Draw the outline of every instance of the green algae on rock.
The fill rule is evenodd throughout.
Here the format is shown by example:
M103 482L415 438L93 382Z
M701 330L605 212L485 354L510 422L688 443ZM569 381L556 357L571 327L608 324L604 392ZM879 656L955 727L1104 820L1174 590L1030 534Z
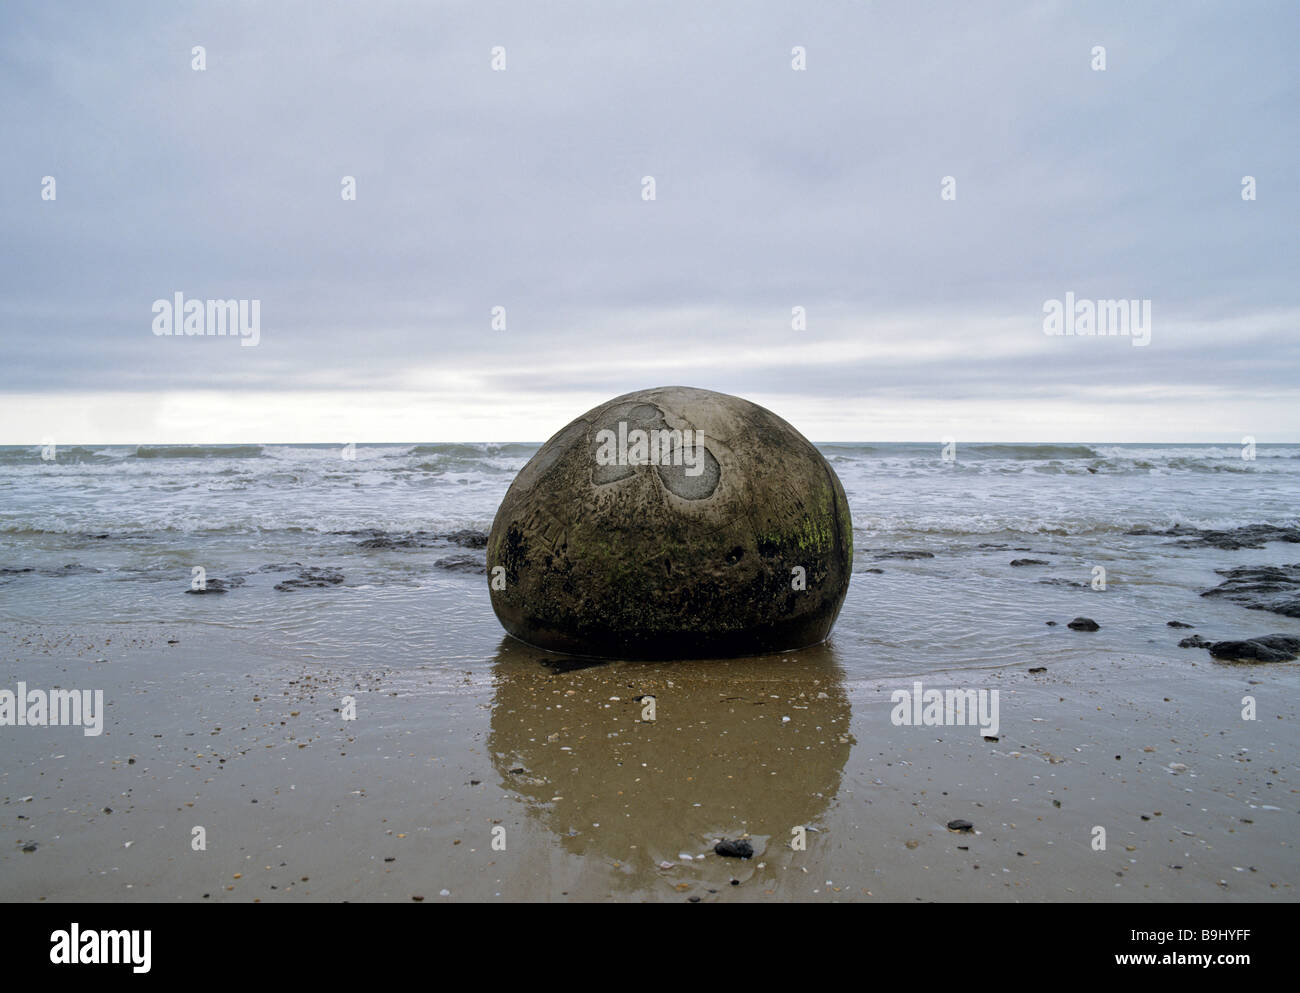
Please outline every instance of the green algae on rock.
M619 396L577 418L551 438L520 471L499 507L488 541L487 568L492 606L507 633L534 646L572 654L639 659L722 657L802 648L826 639L846 595L852 567L852 525L844 490L829 463L797 430L771 412L739 397L686 387L662 387Z

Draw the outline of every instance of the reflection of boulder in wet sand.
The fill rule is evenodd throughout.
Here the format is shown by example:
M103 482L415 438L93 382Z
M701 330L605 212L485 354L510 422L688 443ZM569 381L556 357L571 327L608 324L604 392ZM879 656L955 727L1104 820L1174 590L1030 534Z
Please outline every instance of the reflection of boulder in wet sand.
M841 669L828 645L762 658L665 663L619 662L558 672L541 664L557 658L506 638L495 662L496 685L488 747L502 784L525 799L532 811L571 853L599 860L631 889L659 877L670 892L673 884L705 882L716 888L753 875L759 862L768 862L769 872L791 860L791 828L816 826L837 792L852 743L849 729L851 712ZM744 860L713 855L716 840L744 836L754 845L755 857ZM643 719L652 696L656 720ZM815 829L807 834L809 848L817 843Z
M576 419L551 438L518 474L498 510L486 547L492 605L505 630L525 642L557 651L632 659L699 658L746 655L795 649L825 640L845 598L852 566L852 526L845 493L829 462L800 433L774 413L738 397L685 387L665 387L619 396Z

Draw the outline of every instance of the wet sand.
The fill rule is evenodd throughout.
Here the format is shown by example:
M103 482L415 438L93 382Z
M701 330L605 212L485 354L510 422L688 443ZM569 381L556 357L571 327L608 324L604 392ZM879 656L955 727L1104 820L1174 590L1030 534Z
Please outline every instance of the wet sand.
M987 742L975 727L895 727L889 695L911 679L847 679L833 641L817 649L760 659L682 663L613 663L559 671L542 663L563 661L503 637L494 658L466 657L453 680L445 667L407 660L381 669L243 657L212 628L123 624L65 629L53 624L0 631L4 683L105 689L105 733L87 738L79 728L3 728L4 760L0 776L0 898L53 901L554 901L863 901L1186 901L1295 900L1300 864L1295 851L1298 664L1222 666L1185 650L926 674L925 686L998 689L1001 740ZM712 844L721 837L749 839L752 859L715 856ZM345 721L338 709L347 694L357 699L357 720ZM1257 700L1258 720L1240 719L1246 694ZM806 851L790 847L795 827L806 828ZM206 831L206 851L190 847L195 825ZM1106 850L1093 850L1094 826L1106 830ZM956 818L972 822L969 834L946 828ZM655 720L643 720L648 695L654 698Z

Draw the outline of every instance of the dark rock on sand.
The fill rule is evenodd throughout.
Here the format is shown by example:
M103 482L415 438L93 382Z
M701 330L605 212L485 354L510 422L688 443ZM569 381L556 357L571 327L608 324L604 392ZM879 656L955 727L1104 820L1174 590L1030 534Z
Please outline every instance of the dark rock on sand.
M746 859L750 858L754 855L752 846L749 842L742 839L734 840L723 839L715 845L714 850L715 854L726 857L732 857Z
M973 832L973 825L970 821L962 819L954 819L947 823L948 830L956 832L969 833Z
M1038 580L1039 584L1073 588L1082 588L1086 589L1090 586L1088 583L1060 577L1049 577Z
M1300 654L1300 637L1280 634L1274 634L1241 641L1220 641L1209 645L1210 655L1216 659L1226 661L1273 662L1295 660Z
M509 634L537 646L570 654L659 659L742 655L801 648L826 639L844 601L852 566L852 523L843 488L828 462L802 435L776 415L741 398L685 387L664 387L620 396L582 415L551 438L519 473L500 506L488 540L486 565L493 609ZM655 455L649 459L637 439L649 436Z
M1095 631L1099 630L1100 626L1095 620L1085 617L1077 617L1071 621L1067 625L1070 629L1078 631Z
M1052 564L1049 561L1037 559L1025 558L1020 558L1011 561L1010 566L1014 567L1037 566L1044 566Z
M1193 625L1178 621L1168 621L1166 626L1173 628L1180 628L1185 629L1195 627Z
M1050 620L1045 622L1046 626L1057 626L1058 622L1054 620Z
M1291 617L1300 617L1300 563L1287 565L1243 567L1215 570L1218 574L1228 577L1219 586L1201 593L1205 597L1221 597L1250 609L1268 611Z
M297 577L288 579L276 584L274 588L278 591L284 592L302 589L321 588L341 584L344 578L342 573L335 569L319 567L309 567L301 571Z
M1177 645L1181 648L1208 648L1212 643L1199 635L1192 635L1181 640Z
M1037 674L1044 673L1047 671L1046 667L1041 666L1039 667L1030 667L1027 671L1032 674Z

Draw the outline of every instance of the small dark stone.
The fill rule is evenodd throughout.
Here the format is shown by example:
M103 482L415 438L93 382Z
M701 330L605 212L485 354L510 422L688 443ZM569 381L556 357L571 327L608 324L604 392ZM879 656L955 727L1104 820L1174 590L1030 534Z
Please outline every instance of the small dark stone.
M973 825L970 821L962 819L954 819L947 823L948 830L956 832L969 833L973 831Z
M1049 561L1029 558L1018 558L1010 562L1010 566L1014 567L1037 566L1043 566L1052 564Z
M26 844L22 848L23 853L32 853L38 850L38 844L34 842Z
M753 856L753 849L751 844L743 839L731 840L724 839L715 845L714 850L715 854L726 857L748 859Z
M926 559L935 558L934 554L928 551L920 550L897 550L880 553L875 556L878 559L886 559L909 560Z
M1085 617L1077 617L1066 625L1071 629L1078 631L1095 631L1099 630L1100 626L1096 621Z
M1039 666L1037 667L1030 667L1027 671L1032 674L1037 674L1046 672L1047 670L1045 666Z
M1167 626L1174 628L1190 628L1194 627L1193 625L1178 621L1168 621Z
M1208 648L1212 643L1199 635L1194 635L1183 639L1178 643L1178 647L1183 648Z
M985 735L983 738L984 741L994 743L998 743L1000 740L998 736Z
M688 898L688 902L695 903L700 902L701 898L697 895L693 895Z

